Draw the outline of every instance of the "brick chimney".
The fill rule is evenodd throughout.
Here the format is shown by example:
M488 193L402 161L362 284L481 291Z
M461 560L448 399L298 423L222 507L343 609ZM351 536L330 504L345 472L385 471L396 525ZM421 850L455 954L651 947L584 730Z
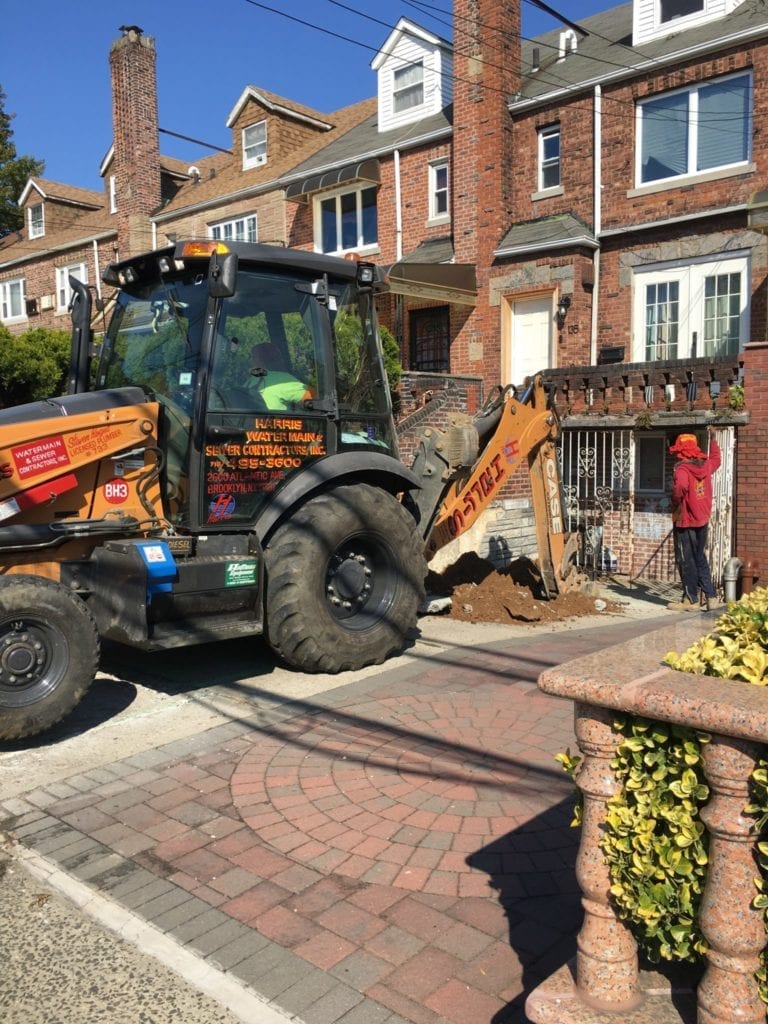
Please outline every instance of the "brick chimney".
M462 331L463 341L456 352L457 366L451 365L452 372L483 372L494 380L498 375L498 354L490 351L489 340L499 349L498 307L489 308L488 271L493 261L493 253L512 222L514 207L509 171L514 159L511 122L508 107L509 99L519 91L521 71L520 0L454 0L454 30L453 215L455 262L476 264L479 301Z
M520 0L454 0L454 192L459 216L454 225L457 262L473 260L482 253L486 258L507 229L512 208L506 172L513 157L511 126L507 103L520 87Z
M116 188L119 259L153 248L149 216L161 204L161 187L156 70L156 55L154 39L143 35L139 26L121 26L122 36L113 42L110 51L113 113L114 163Z

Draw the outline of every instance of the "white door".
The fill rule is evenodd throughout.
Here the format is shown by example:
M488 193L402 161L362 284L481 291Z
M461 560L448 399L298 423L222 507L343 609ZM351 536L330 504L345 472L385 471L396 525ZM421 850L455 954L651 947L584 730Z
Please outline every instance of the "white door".
M523 384L526 377L532 376L536 373L553 367L552 350L553 305L552 296L548 294L514 301L512 318L510 371L512 380L508 381L518 387Z

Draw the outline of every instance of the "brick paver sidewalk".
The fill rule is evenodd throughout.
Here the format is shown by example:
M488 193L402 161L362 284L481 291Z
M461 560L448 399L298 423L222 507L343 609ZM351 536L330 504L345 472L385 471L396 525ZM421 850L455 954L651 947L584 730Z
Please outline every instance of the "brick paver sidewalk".
M521 1020L523 995L573 954L581 909L573 870L578 834L569 828L575 791L553 759L557 751L573 745L572 705L538 692L534 681L544 668L652 629L655 623L638 621L520 638L472 650L441 650L416 663L301 701L286 703L261 696L248 716L5 803L1 829L198 952L307 1024L487 1024Z

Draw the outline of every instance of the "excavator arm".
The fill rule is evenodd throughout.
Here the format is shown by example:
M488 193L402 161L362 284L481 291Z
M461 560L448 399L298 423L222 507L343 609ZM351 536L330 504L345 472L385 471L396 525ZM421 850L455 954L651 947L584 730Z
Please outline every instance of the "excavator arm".
M519 400L510 388L502 389L473 419L456 417L447 431L428 430L422 438L412 466L422 485L421 490L413 495L424 540L427 560L448 543L466 532L499 495L511 476L523 467L527 467L531 488L542 584L547 597L552 597L564 588L576 550L576 541L565 530L560 469L555 444L560 429L555 411L550 405L541 376L535 376Z

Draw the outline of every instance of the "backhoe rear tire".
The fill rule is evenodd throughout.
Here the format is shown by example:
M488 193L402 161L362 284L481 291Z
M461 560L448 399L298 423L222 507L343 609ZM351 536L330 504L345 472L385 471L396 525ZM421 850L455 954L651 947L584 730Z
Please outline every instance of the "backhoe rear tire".
M0 740L14 740L34 736L50 728L73 710L88 690L96 673L99 657L99 638L93 618L82 600L54 581L32 576L13 575L0 578Z
M271 646L291 665L304 671L334 673L379 663L402 650L417 623L418 609L423 600L426 569L422 542L412 517L390 493L365 484L340 486L307 502L278 530L266 551L267 585L267 634Z

